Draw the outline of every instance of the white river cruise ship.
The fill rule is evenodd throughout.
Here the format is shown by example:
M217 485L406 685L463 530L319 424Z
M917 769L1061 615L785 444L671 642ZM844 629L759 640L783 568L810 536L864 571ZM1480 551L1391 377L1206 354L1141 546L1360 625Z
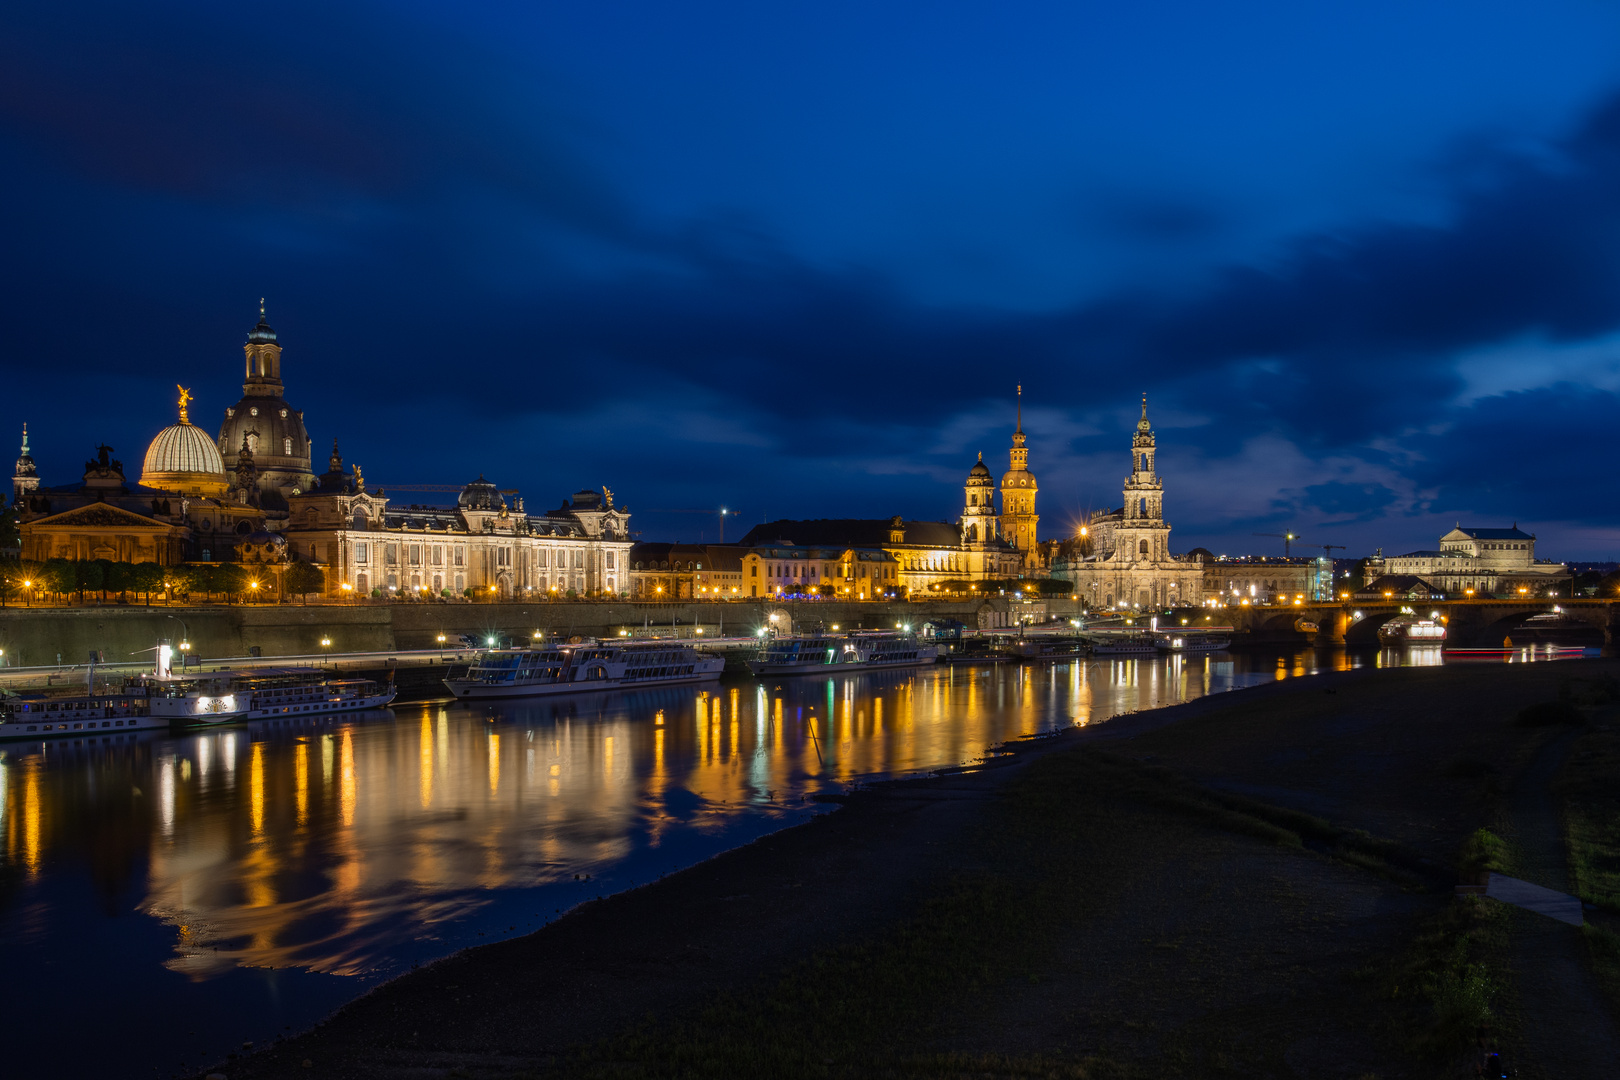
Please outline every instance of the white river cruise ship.
M635 641L623 640L531 648L485 650L464 675L445 679L445 684L458 699L486 699L576 693L608 689L704 682L719 679L725 664L722 657L697 652L690 644L672 640Z
M167 726L211 725L235 721L370 710L386 706L398 692L391 680L386 684L360 679L340 680L318 671L292 668L288 669L257 669L237 674L215 674L157 681L151 683L150 714Z
M924 643L911 633L857 632L840 635L811 635L770 639L761 646L755 658L748 661L749 670L756 675L833 674L875 669L931 665L938 661L938 646Z

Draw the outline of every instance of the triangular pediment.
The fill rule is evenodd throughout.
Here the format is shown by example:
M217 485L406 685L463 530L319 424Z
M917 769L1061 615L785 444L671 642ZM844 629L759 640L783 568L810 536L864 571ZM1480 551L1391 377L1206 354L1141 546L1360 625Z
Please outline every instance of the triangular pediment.
M169 528L168 523L106 503L93 503L50 516L25 523L24 528L50 527L55 528L75 527L84 528Z

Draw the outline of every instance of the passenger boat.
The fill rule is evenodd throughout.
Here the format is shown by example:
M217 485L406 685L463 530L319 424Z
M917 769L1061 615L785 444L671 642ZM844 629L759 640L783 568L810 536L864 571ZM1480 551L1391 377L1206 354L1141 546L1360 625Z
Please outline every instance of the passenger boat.
M690 644L669 640L638 641L625 640L530 648L484 650L464 675L443 680L453 695L462 699L486 699L576 693L618 688L696 683L718 679L724 668L724 658L697 652Z
M863 670L931 665L937 662L940 652L936 645L922 642L912 633L855 631L844 635L811 635L800 637L780 637L767 640L753 659L746 662L754 675L832 674Z
M1156 643L1158 651L1174 653L1194 653L1224 651L1230 646L1230 638L1204 634L1172 634L1163 635Z
M121 731L168 728L169 720L150 715L146 685L132 680L121 690L99 694L81 692L71 696L36 694L8 695L0 709L0 739L50 737L84 735L92 731Z
M1156 655L1158 648L1157 642L1152 635L1143 634L1102 638L1093 640L1091 644L1091 653L1096 656L1135 655Z
M1066 660L1084 657L1088 651L1086 643L1077 637L1053 637L1041 639L1034 638L1017 640L1011 643L1012 655L1020 660L1037 662Z
M212 725L246 720L359 711L380 708L392 702L398 690L391 681L384 684L362 679L334 679L322 671L296 669L256 669L250 671L158 680L150 682L149 713L168 726Z
M1379 641L1385 645L1436 645L1444 641L1447 631L1443 624L1433 619L1410 616L1401 616L1381 626L1378 631Z

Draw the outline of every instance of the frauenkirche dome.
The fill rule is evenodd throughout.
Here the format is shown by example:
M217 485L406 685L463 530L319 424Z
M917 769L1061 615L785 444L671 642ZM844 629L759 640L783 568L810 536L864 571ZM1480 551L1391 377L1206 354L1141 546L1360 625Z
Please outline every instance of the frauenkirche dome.
M188 494L223 495L228 483L223 462L215 443L206 432L189 422L187 405L191 399L190 393L181 387L179 422L163 429L150 443L144 459L141 478L142 486Z

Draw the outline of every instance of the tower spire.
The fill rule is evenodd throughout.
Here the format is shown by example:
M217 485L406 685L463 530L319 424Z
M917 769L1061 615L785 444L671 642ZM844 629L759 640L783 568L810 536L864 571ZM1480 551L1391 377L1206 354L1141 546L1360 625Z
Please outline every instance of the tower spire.
M27 426L25 421L22 426L22 435L21 454L25 457L29 456L29 451Z
M1021 384L1017 384L1017 419L1016 430L1020 433L1022 432L1021 415Z

